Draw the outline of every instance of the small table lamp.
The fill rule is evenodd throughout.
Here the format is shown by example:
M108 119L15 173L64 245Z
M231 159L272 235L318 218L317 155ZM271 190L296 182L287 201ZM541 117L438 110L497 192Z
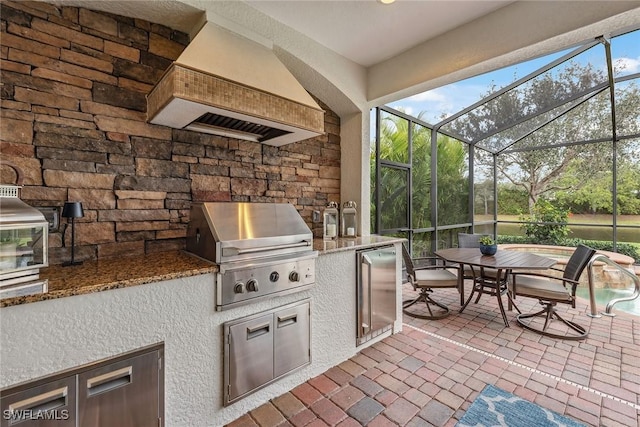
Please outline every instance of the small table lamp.
M82 261L74 261L75 253L75 218L80 218L84 216L82 205L80 202L65 202L62 212L61 216L65 218L71 218L71 231L72 235L71 240L71 260L62 264L64 266L77 265L82 264ZM63 236L63 242L64 240L64 234Z

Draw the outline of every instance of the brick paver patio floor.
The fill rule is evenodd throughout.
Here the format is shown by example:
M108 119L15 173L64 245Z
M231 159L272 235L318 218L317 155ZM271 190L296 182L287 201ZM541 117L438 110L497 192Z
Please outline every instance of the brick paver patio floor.
M261 406L231 423L229 427L322 426L454 426L486 384L491 384L590 426L619 426L640 427L640 318L616 311L617 317L590 318L586 315L589 306L581 300L575 309L561 304L558 310L589 329L589 336L584 342L553 339L522 329L515 321L516 312L508 312L511 327L505 328L495 298L485 294L477 305L472 303L459 315L459 297L455 289L437 290L433 297L449 306L451 313L447 318L435 321L421 320L404 315L403 331L364 349L352 358ZM536 300L521 298L516 301L523 313L537 309ZM405 299L415 294L410 286L405 285L403 291Z

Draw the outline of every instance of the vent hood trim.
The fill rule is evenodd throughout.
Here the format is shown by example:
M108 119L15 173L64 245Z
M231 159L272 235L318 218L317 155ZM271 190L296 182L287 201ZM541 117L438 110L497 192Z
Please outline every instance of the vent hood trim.
M199 67L193 67L179 62L194 57L194 51L201 51L205 43L220 43L219 38L227 44L220 48L225 51L227 61L236 63L229 66L231 70L246 62L247 70L256 73L264 72L274 76L274 80L286 81L288 85L295 84L300 92L305 90L277 59L270 49L206 24L182 55L173 63L147 97L147 114L149 123L242 139L258 141L266 144L278 146L314 137L324 133L324 112L305 91L305 95L312 101L302 102L236 81L232 76L219 75L209 70L219 67L221 74L229 73L221 63L220 58L215 58L205 67L201 57L213 57L215 48L200 56ZM282 131L272 133L278 136L265 140L259 135L251 135L231 129L220 129L197 121L208 113L269 127ZM244 81L251 79L245 72ZM278 89L274 83L274 90Z

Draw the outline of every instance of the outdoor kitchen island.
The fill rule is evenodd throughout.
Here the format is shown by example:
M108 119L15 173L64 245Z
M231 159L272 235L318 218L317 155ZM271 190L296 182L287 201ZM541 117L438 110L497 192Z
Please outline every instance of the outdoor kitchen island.
M81 286L68 291L57 289L55 298L12 299L0 304L0 388L6 388L154 344L164 343L164 426L221 426L353 356L357 351L401 329L401 289L400 282L401 260L396 257L396 320L393 329L356 348L356 250L381 246L394 246L399 255L402 239L373 236L327 242L315 239L313 248L319 252L316 264L316 283L309 289L216 312L214 287L216 270L203 261L198 266L190 265L188 274L162 275L155 281L138 277L134 280L128 280L123 266L135 261L146 270L153 271L152 261L159 265L157 254L139 258L100 260L104 272L110 262L117 280L101 277L108 285L92 282L91 276L86 276L86 293ZM311 304L311 363L228 406L223 406L223 323L306 300ZM175 257L192 257L176 251ZM70 273L76 267L66 267Z

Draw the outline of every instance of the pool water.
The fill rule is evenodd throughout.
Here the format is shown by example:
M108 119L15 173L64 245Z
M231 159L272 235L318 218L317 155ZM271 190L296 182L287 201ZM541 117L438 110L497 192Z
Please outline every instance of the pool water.
M604 311L610 300L628 296L633 293L633 289L622 289L600 288L595 288L595 298L598 312ZM639 297L632 301L625 301L617 303L613 308L612 313L620 311L635 315L640 316L640 297ZM581 298L589 302L589 292L587 287L577 286L576 295Z

